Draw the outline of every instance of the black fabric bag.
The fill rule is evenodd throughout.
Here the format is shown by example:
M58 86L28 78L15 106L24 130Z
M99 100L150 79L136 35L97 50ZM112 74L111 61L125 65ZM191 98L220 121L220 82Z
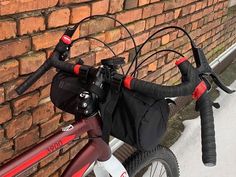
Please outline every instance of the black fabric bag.
M168 104L166 100L162 98L158 99L151 98L136 92L131 91L123 88L118 92L108 88L106 98L104 102L99 104L100 113L103 120L103 132L105 136L110 134L115 137L133 146L142 151L146 151L150 150L154 148L159 144L162 137L166 129L167 122L169 113L169 108ZM54 78L52 82L51 91L51 99L55 106L62 110L78 116L76 109L79 96L80 93L90 88L90 83L84 83L77 77L61 72L59 72ZM108 141L105 137L104 141Z
M135 147L140 150L145 151L151 150L156 147L159 143L166 130L167 123L169 114L169 107L168 102L164 99L156 99L148 97L139 93L128 90L123 88L119 93L112 93L112 91L110 91L107 97L106 102L100 105L101 115L104 119L104 121L109 121L110 116L106 117L110 113L112 116L111 125L110 129L111 135ZM109 110L115 99L115 94L118 94L119 96L117 103L114 110Z

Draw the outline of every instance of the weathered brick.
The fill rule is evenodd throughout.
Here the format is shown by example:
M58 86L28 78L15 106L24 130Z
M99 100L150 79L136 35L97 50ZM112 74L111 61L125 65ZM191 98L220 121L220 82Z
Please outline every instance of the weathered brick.
M124 4L125 9L130 9L134 8L138 6L138 1L140 0L126 0L125 2L125 6Z
M16 138L15 141L15 147L16 151L19 151L26 148L27 147L28 147L38 142L39 138L39 132L38 127L37 127L33 129L29 131L28 131L22 135Z
M163 24L165 20L165 14L160 15L156 16L156 23L155 24L156 26L159 25Z
M160 3L156 4L151 4L145 7L144 6L142 18L147 18L149 17L158 15L163 13L164 5L164 3Z
M83 60L85 65L90 65L91 66L95 65L96 56L94 52L90 53L87 55L83 55L85 56L81 57Z
M4 105L0 106L0 110L1 114L0 124L4 123L12 118L12 114L10 106L7 104L8 105Z
M4 162L5 160L9 159L13 156L14 152L13 147L13 142L11 141L6 143L2 145L1 144L0 153L0 163Z
M139 6L142 6L150 3L150 0L139 0L139 4L138 2Z
M34 32L42 31L45 30L45 21L43 17L41 16L37 16L33 17L29 17L23 18L19 20L19 24L18 31L19 35L30 34Z
M148 37L149 33L147 32L145 33L144 33L134 37L135 41L137 46L143 43ZM126 40L126 50L129 50L134 47L133 43L131 39L127 39L129 40Z
M48 121L40 125L40 136L43 137L47 136L48 135L54 131L59 127L59 123L61 116L61 114L57 115L52 118Z
M57 152L54 152L45 158L40 162L40 168L41 168L47 165L59 156L59 151L55 151Z
M45 122L51 118L54 114L54 105L50 102L40 105L32 111L33 120L33 124L37 124Z
M71 114L65 112L65 113L62 114L63 121L67 122L70 121L74 120L75 118L75 116Z
M62 5L76 3L80 3L92 1L94 0L59 0L59 4Z
M118 55L124 52L125 50L125 41L120 41L120 42L112 46L111 47L111 48L114 52L117 56Z
M4 88L2 87L0 87L0 104L1 104L5 101L5 97Z
M131 10L117 14L116 19L125 24L126 23L128 23L141 19L142 15L142 9L133 9L135 10Z
M165 34L162 38L162 45L164 45L170 42L170 35L168 33L166 36Z
M16 22L14 20L10 19L6 20L1 20L0 23L0 41L3 40L11 38L16 36Z
M55 6L58 2L58 0L39 0L41 1L30 0L24 1L12 0L10 1L1 1L0 4L0 16L4 15L13 14L17 13L24 12L41 9L47 8Z
M25 96L23 96L13 101L12 103L14 115L17 115L22 112L30 109L37 106L39 101L39 93L35 92L37 93L30 94Z
M19 64L20 63L16 60L9 60L7 61L6 61L0 64L0 71L1 75L0 80L0 84L11 80L17 78L19 74L19 68L18 70Z
M145 20L141 20L134 23L134 34L137 34L144 31L145 29L146 21Z
M29 129L31 127L32 123L32 118L31 114L27 113L24 113L18 116L13 120L8 123L5 127L6 131L6 134L8 138L11 138L19 134L24 131Z
M114 13L122 11L124 2L124 0L110 0L109 13L113 14Z
M81 40L76 42L75 42L72 47L70 52L70 56L73 57L75 57L88 52L89 50L89 41L87 40Z
M2 127L0 130L0 144L2 144L5 138L4 135L4 129Z
M157 61L154 61L154 62L148 65L148 71L151 72L158 70L157 69Z
M93 50L97 48L98 47L103 47L104 45L104 44L100 42L100 41L104 42L105 42L105 33L101 33L93 37L99 40L101 41L94 40L96 39L90 39L90 48Z
M150 17L152 18L148 18L146 21L146 25L145 29L147 30L155 26L155 24L156 20L155 22L156 18L154 17Z
M50 84L45 87L43 87L40 91L40 100L41 100L45 98L49 97L50 93L51 85Z
M62 8L64 9L61 9L54 11L49 15L48 20L48 27L50 28L62 26L67 25L69 24L70 12L71 11L67 8Z
M5 42L0 43L0 61L2 61L8 58L15 57L23 54L27 52L31 49L31 45L30 40L29 38L20 38L22 39L18 39L7 41L3 41Z
M38 53L30 54L24 57L19 58L20 68L19 66L20 72L21 75L28 74L35 71L35 70L39 68L38 67L42 65L46 59L46 55L44 52L40 52Z
M91 12L91 9L89 5L82 5L84 6L80 6L72 8L71 13L70 23L77 23L81 21L83 19L90 16Z
M109 8L109 0L103 0L99 1L92 3L92 14L90 15L99 15L106 14L108 12Z
M117 41L121 38L121 31L118 27L118 29L110 30L112 31L107 31L105 34L105 42L107 43L111 43Z
M53 46L57 44L59 40L64 33L64 31L48 31L42 34L36 35L32 37L32 42L34 50L38 50L48 48Z

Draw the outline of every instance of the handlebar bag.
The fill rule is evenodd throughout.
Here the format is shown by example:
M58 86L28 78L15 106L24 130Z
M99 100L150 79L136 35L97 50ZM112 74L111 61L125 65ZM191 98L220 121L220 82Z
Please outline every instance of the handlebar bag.
M56 107L66 112L79 116L76 107L77 109L77 99L79 98L79 94L87 90L90 84L89 83L85 83L78 78L78 77L68 73L63 72L59 71L54 77L52 81L50 95L51 100Z
M148 151L154 149L160 142L166 130L169 113L169 108L168 101L163 98L157 99L145 96L145 95L122 88L122 89L119 93L118 101L113 112L110 108L115 97L112 91L109 92L105 102L100 105L100 111L103 121L110 121L107 119L112 119L110 127L110 131L111 135L133 146L142 151ZM112 111L112 117L112 118L106 116Z

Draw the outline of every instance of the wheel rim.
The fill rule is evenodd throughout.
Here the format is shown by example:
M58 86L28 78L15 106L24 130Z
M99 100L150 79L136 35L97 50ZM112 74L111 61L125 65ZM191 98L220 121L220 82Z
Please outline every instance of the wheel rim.
M135 174L135 177L172 177L172 174L170 168L165 161L159 159L155 159L155 160L148 164L143 167L140 171Z

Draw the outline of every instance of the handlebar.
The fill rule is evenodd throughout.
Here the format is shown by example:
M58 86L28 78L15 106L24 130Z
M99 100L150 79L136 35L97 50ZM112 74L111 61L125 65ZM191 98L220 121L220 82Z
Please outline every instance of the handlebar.
M215 138L214 121L212 108L213 104L207 92L207 87L205 82L202 78L202 75L205 74L212 76L214 82L221 88L228 93L234 92L228 88L223 84L212 70L207 62L203 53L200 49L193 46L193 50L197 68L193 67L190 62L183 58L177 61L176 64L180 70L182 77L182 83L178 85L172 86L164 86L152 83L147 82L134 78L128 76L126 77L122 76L119 78L123 78L123 86L128 89L132 90L157 98L171 97L193 95L193 98L197 100L196 104L200 111L201 121L202 151L203 155L202 159L204 164L207 166L214 166L216 163L216 151ZM51 68L54 67L60 70L77 75L88 73L87 71L90 69L97 70L97 69L87 66L77 64L73 64L67 63L62 60L62 57L65 52L69 51L71 42L70 39L74 33L77 28L68 28L64 35L62 37L49 59L41 66L23 83L19 86L16 90L19 95L23 93L41 77L45 73Z

